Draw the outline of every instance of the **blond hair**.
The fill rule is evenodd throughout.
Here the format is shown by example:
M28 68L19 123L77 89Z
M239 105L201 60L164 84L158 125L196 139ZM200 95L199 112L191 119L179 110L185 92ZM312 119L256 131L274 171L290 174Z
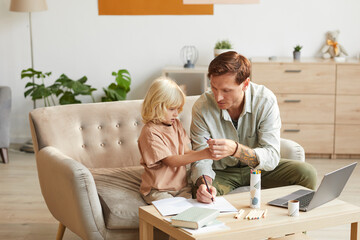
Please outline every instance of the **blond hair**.
M165 118L166 111L171 108L179 108L179 113L182 111L185 100L185 95L180 88L172 79L165 77L159 77L152 83L146 95L142 105L142 118L144 123L152 122L157 124L163 122Z

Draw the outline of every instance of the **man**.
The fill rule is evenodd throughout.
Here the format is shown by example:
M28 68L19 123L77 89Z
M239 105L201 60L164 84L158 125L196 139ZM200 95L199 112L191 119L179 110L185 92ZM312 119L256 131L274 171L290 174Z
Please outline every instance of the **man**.
M232 50L218 56L209 65L208 74L212 91L202 94L193 107L192 113L191 136L194 150L204 149L208 145L214 158L222 160L214 161L209 159L196 162L192 165L191 178L195 186L196 197L199 202L210 203L214 196L227 194L234 189L241 186L248 186L250 182L250 168L262 169L262 186L266 188L297 184L313 189L316 187L317 172L310 164L304 162L280 159L280 134L281 122L279 110L275 95L265 87L249 81L251 65L248 59ZM210 188L210 194L204 182L203 174Z

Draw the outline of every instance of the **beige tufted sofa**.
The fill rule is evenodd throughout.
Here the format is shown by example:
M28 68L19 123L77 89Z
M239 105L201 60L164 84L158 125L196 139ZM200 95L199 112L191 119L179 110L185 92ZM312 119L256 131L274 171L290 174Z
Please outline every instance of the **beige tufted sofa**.
M29 116L41 190L48 208L54 217L60 222L57 238L61 240L66 227L83 239L138 239L138 207L145 204L138 192L141 174L143 170L139 163L140 155L138 151L137 142L142 126L140 111L142 100L132 100L128 101L101 103L80 104L42 108L33 110ZM304 160L304 150L300 145L288 140L282 140L281 147L281 155L286 158ZM198 96L187 97L185 106L180 118L186 130L189 131L191 119L191 108Z

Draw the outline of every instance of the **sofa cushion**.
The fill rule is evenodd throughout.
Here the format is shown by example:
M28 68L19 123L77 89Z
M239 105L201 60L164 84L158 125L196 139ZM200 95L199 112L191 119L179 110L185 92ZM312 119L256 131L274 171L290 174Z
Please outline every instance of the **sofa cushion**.
M143 166L135 166L137 167L113 168L96 168L90 169L95 181L96 186L102 207L106 228L111 229L135 229L139 227L138 207L147 205L144 201L139 193L139 188L141 181L141 175L143 171Z

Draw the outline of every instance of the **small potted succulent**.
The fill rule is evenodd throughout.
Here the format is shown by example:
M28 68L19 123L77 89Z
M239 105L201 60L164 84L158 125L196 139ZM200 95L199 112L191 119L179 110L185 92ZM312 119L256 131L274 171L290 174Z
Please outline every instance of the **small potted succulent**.
M294 60L300 60L302 46L298 45L297 44L294 48L293 55Z
M224 52L230 51L234 51L233 46L232 48L232 43L228 40L220 40L222 41L217 41L214 48L214 56L217 57L219 55Z

